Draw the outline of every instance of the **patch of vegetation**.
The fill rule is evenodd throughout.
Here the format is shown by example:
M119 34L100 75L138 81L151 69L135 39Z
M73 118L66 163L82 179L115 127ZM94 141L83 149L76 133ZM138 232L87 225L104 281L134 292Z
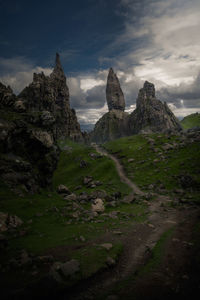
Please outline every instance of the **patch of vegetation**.
M199 185L200 181L199 169L200 167L200 146L198 142L190 144L184 144L183 146L180 136L169 136L162 134L153 134L148 136L142 135L137 135L116 140L104 144L104 146L110 153L114 153L120 160L128 177L144 189L153 184L158 187L161 183L168 191L177 188L181 188L180 182L178 177L182 174L189 174ZM166 151L164 148L166 144L173 145L171 149ZM149 141L148 140L153 140L153 147Z
M91 147L85 145L79 144L74 143L70 141L63 141L58 144L63 150L61 154L59 162L58 167L54 174L53 181L54 189L60 184L66 184L70 190L74 190L78 186L82 186L78 191L79 193L85 191L90 192L94 190L93 188L86 188L83 184L83 178L86 176L91 176L95 179L103 183L98 189L103 189L109 194L119 191L123 194L128 194L132 191L127 185L121 182L117 172L113 161L108 158L104 156L95 159L90 156L91 153L98 155L96 151ZM84 161L86 165L84 167L80 167L81 161Z
M180 122L183 128L186 129L197 127L197 126L200 127L200 115L199 113L196 113L189 115L183 118L184 119L180 121L182 122Z
M153 270L160 265L162 259L164 254L164 250L167 242L172 235L174 231L174 228L170 228L170 229L163 233L161 237L156 244L152 251L150 260L148 262L143 268L139 271L138 276L140 276L152 271Z
M146 205L142 203L140 204L120 204L116 207L105 207L105 213L107 215L113 211L117 211L117 218L108 217L110 216L105 217L101 214L92 220L86 220L81 217L77 219L72 216L75 211L72 201L68 201L56 192L58 184L65 184L73 193L78 194L83 191L90 193L97 189L102 189L108 194L118 191L122 192L122 197L131 191L124 183L121 183L113 162L109 158L101 157L93 159L89 154L93 153L97 154L93 148L83 145L73 143L69 141L61 141L60 146L62 151L58 167L54 175L52 189L42 189L39 194L32 195L24 193L24 196L18 196L2 183L0 185L0 211L12 215L16 215L23 220L23 225L12 232L5 234L8 240L8 246L1 256L0 264L4 265L12 259L17 257L23 249L32 254L37 256L55 253L55 260L66 261L76 257L80 262L80 272L78 275L77 280L91 276L106 266L107 255L116 260L123 247L119 238L112 231L118 229L122 230L138 222L143 222L146 218ZM99 246L99 239L104 240L105 232L110 234L110 239L114 238L113 247L109 252ZM95 180L102 181L102 185L94 188L88 188L83 185L83 178L88 175L93 176ZM83 204L79 203L83 210L91 210L91 202ZM26 280L23 280L24 284L30 281L31 275L27 273ZM86 167L80 167L80 162L84 160L86 163ZM60 256L56 257L58 247L63 254ZM75 189L78 185L82 185L80 189L76 191ZM5 279L10 276L8 271L5 275ZM18 282L14 275L12 282ZM14 271L13 275L19 271ZM104 242L110 242L109 239Z

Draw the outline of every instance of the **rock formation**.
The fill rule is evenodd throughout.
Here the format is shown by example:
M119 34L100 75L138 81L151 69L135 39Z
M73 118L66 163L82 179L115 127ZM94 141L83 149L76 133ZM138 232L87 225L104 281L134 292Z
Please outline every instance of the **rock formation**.
M93 131L91 132L90 137L93 142L102 143L106 141L111 140L122 137L122 136L127 135L126 129L127 127L127 121L128 113L124 113L125 106L125 102L123 93L121 89L119 81L117 77L112 68L110 68L107 80L106 95L109 112L103 115L103 117L97 122Z
M123 93L121 89L119 81L117 77L112 68L110 68L107 80L106 95L107 102L109 111L113 110L113 109L117 110L124 111L125 107L125 102Z
M54 69L50 76L45 76L44 73L38 74L34 73L33 78L33 82L20 93L18 97L25 107L27 111L34 112L41 112L48 111L49 118L55 119L54 133L56 139L63 137L69 137L75 140L81 140L83 139L79 124L77 120L75 110L70 108L69 95L69 90L66 83L66 78L60 62L59 54L56 54L56 61Z
M42 73L33 75L33 82L20 93L19 96L15 96L10 88L0 83L0 175L4 182L13 188L19 187L26 191L32 192L36 192L39 187L44 187L51 184L52 176L57 164L59 156L59 150L57 146L57 139L64 137L69 137L80 141L83 137L74 110L70 108L69 99L69 91L66 82L66 78L63 71L58 54L56 56L56 64L54 69L50 76L46 76Z
M156 98L155 93L155 88L153 84L146 81L142 89L140 89L136 103L136 108L131 114L129 118L128 124L128 128L129 134L145 133L160 132L174 132L179 131L182 129L180 124L172 112L169 108L165 102L164 105L161 101Z

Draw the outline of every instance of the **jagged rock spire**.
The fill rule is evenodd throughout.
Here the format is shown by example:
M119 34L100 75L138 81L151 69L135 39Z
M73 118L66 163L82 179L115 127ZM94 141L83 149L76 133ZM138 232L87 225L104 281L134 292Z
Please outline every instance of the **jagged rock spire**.
M175 132L181 130L181 126L179 122L166 104L157 99L155 95L155 89L154 84L147 81L145 81L143 88L139 92L136 104L136 110L131 113L129 120L129 126L131 134L137 134L141 132L145 133L160 132Z
M112 68L110 68L108 75L107 81L106 94L107 102L109 111L114 110L112 109L124 111L125 107L125 102L123 93L121 89L119 81L117 77Z
M145 81L143 88L144 92L145 92L147 97L151 97L155 98L155 89L154 84L151 83L147 81Z
M64 80L66 79L61 63L60 59L60 55L57 53L56 52L55 66L51 75L51 77L57 77Z

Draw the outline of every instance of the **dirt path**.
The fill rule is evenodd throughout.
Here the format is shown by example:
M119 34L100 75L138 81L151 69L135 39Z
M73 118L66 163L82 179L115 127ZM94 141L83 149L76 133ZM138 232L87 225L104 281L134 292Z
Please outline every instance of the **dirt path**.
M181 227L184 220L188 215L190 219L190 210L180 210L171 208L166 204L172 200L167 196L157 194L154 200L147 202L148 204L149 215L147 219L144 223L135 223L127 229L125 229L122 236L117 237L117 240L122 242L124 249L119 261L114 268L109 269L100 274L97 275L80 285L72 295L68 299L78 300L95 299L104 299L105 294L109 295L109 291L115 290L116 286L131 276L137 273L148 260L152 250L163 234L172 228ZM141 195L145 194L140 189L127 178L120 163L114 156L109 154L97 146L95 146L98 153L108 156L114 161L121 180L131 187L134 193ZM110 236L110 240L105 240L105 242L115 242L115 237ZM123 299L118 297L112 299Z
M104 155L110 158L114 161L117 171L120 177L121 181L128 185L132 190L134 194L143 195L145 194L139 189L139 187L130 180L129 179L125 174L122 166L117 158L111 154L110 154L105 150L100 147L101 146L96 145L94 146L96 150L99 154Z
M162 206L171 200L165 196L158 196L154 201L150 202L149 209L150 214L147 220L143 223L134 224L127 229L121 237L117 237L118 241L121 239L124 249L119 261L113 269L112 268L105 271L101 274L96 275L87 282L84 282L69 299L77 300L96 299L107 299L103 297L105 293L109 295L109 292L116 288L119 284L131 276L137 273L148 260L155 245L164 233L170 229L176 227L180 222L182 223L185 217L186 212L170 208L168 209ZM115 242L112 238L111 240L106 240L106 242ZM120 297L115 299L121 299Z

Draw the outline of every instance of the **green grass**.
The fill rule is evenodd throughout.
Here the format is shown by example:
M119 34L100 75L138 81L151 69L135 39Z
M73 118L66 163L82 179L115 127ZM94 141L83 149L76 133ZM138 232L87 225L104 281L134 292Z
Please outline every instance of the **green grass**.
M144 189L149 185L152 184L158 185L162 183L168 191L176 188L180 188L179 182L176 176L183 174L188 174L200 184L200 176L198 171L200 167L200 146L197 142L192 144L186 145L177 149L169 150L166 154L162 147L165 143L175 144L180 144L180 137L176 136L172 136L168 137L162 134L153 134L146 137L143 135L137 135L130 137L123 138L104 144L104 146L110 153L117 153L128 177ZM154 152L148 143L148 138L153 138L155 142L154 148L157 148L158 152ZM134 159L133 162L129 162L129 159Z
M196 113L189 115L184 118L182 118L184 119L180 121L182 122L180 122L184 129L187 129L195 127L200 126L200 115L199 113Z
M91 221L84 221L84 214L78 221L72 217L73 209L73 203L65 201L56 191L58 184L66 184L73 193L76 185L82 185L81 189L74 192L78 194L82 191L92 192L96 189L103 189L109 194L120 190L123 196L127 194L131 191L125 184L121 182L112 161L104 157L93 160L88 154L96 152L93 148L87 146L64 141L60 143L61 149L67 149L62 151L57 169L53 178L53 185L52 189L44 189L39 193L34 195L26 194L19 196L15 194L1 182L0 187L0 211L15 215L21 218L24 223L13 233L6 234L9 240L9 245L5 252L1 254L0 264L4 264L12 258L18 257L20 251L24 249L36 256L50 253L54 248L67 249L67 254L63 253L62 262L76 257L80 262L81 271L77 276L77 280L91 276L106 266L106 260L108 255L116 259L121 252L123 247L120 241L113 242L113 247L109 252L99 247L97 239L104 236L105 232L111 232L111 237L113 229L124 229L137 223L146 220L146 206L143 204L121 204L115 208L106 208L104 213L109 213L114 210L120 211L118 219L100 216ZM92 189L83 186L83 177L90 174L96 180L102 181L103 185ZM81 205L83 210L91 210L91 202ZM80 160L85 160L88 165L84 168L80 168ZM124 214L129 214L134 213L134 217L125 218ZM80 241L80 236L85 237L85 242ZM30 277L27 274L27 279L23 282L28 282ZM25 230L25 235L18 235ZM15 282L15 275L12 282ZM9 277L9 273L5 277Z
M140 276L152 271L161 264L163 256L164 256L164 252L167 241L170 239L174 231L174 228L170 228L170 229L163 233L161 237L156 244L152 251L150 260L148 262L143 268L139 271L138 276Z
M96 151L91 147L67 141L60 143L61 148L64 148L67 142L68 147L71 147L71 150L63 150L61 154L59 162L58 167L54 174L53 181L54 189L60 184L66 184L70 190L74 190L77 186L82 185L82 187L79 192L85 191L90 192L94 189L89 189L83 186L83 178L88 175L93 177L94 179L102 182L103 184L97 189L103 189L109 194L119 191L123 194L128 194L132 191L128 186L121 182L116 170L115 166L113 161L106 157L99 158L94 160L88 155L91 153L96 153ZM80 165L81 160L83 160L87 163L86 167L81 168Z

